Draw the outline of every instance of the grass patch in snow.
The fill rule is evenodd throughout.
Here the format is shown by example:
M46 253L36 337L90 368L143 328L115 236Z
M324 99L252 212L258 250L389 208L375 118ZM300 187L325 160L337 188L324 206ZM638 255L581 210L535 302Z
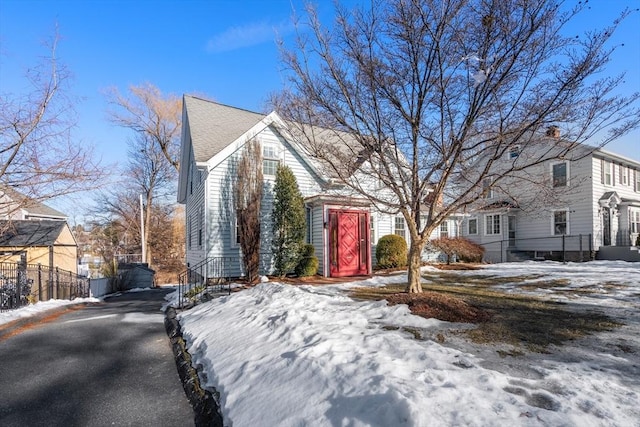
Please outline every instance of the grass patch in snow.
M566 303L550 301L527 295L511 294L491 289L485 284L467 283L467 276L457 276L455 282L466 281L462 284L453 284L454 280L448 280L448 284L438 283L423 284L423 294L408 294L404 292L405 284L397 284L379 288L357 288L352 290L351 296L357 299L374 300L387 300L391 304L407 304L413 314L452 322L475 323L477 327L470 330L461 330L457 333L477 343L486 344L502 343L536 352L548 352L549 345L560 345L565 341L580 338L586 335L603 331L611 330L622 325L603 314L592 311L572 311L565 309ZM511 284L514 278L508 278Z

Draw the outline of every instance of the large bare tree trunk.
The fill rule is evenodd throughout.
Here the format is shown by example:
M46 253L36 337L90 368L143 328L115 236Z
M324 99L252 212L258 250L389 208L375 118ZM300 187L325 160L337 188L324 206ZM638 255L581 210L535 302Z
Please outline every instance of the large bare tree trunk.
M420 269L421 265L421 254L423 245L419 242L412 241L409 248L408 259L408 282L406 292L411 293L418 293L422 292Z

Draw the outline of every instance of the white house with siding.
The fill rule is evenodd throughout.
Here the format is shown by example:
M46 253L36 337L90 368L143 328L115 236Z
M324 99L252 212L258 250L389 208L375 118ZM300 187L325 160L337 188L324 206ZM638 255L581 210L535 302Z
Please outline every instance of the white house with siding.
M293 172L305 201L307 213L307 242L314 245L316 255L320 262L318 273L326 277L370 275L375 264L375 245L381 236L394 233L409 237L402 217L376 211L366 199L350 192L321 170L318 164L308 157L287 130L287 124L274 112L266 115L228 106L191 96L184 95L183 109L178 201L186 205L186 262L189 269L207 270L203 275L207 277L223 276L238 277L243 275L240 250L236 233L236 217L233 199L234 184L237 174L235 168L243 153L245 144L252 139L257 140L262 148L264 185L261 221L261 274L272 273L272 256L270 252L271 217L275 171L279 164L287 165ZM458 228L453 220L437 230L433 237L438 237L441 233L453 236Z
M519 173L519 180L505 180L494 186L488 178L486 195L477 206L466 213L462 222L462 235L483 245L486 251L485 261L500 262L527 259L577 260L600 259L616 259L640 262L639 248L635 246L640 230L640 162L605 150L582 145L561 159L544 161ZM534 148L545 150L561 149L563 143L558 134L546 134ZM505 154L505 164L515 162L519 156L527 156L526 150L515 149Z

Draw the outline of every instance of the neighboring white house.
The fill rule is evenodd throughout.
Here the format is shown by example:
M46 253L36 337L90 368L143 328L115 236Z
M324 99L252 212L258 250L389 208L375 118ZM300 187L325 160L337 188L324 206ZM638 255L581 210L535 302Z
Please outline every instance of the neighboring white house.
M521 181L507 180L495 185L487 178L485 198L465 215L462 225L462 235L485 246L485 261L498 262L526 259L587 260L595 256L601 259L617 259L640 262L640 254L634 245L640 231L640 162L604 150L582 145L562 159L548 160L520 172ZM562 149L563 142L555 130L539 139L536 150ZM525 150L515 149L505 154L503 165L517 162L519 156L531 155Z
M292 169L306 204L307 220L307 242L314 245L316 255L320 262L318 273L328 277L370 275L375 262L375 245L381 236L394 233L409 238L402 215L391 215L374 210L367 199L351 193L325 173L304 152L288 131L286 123L274 112L264 115L185 95L183 99L183 108L178 202L186 204L186 260L188 268L194 269L206 266L206 276L242 276L233 195L237 164L243 153L245 144L254 137L262 148L264 185L261 221L261 274L272 273L272 255L270 251L271 218L275 170L280 163ZM434 234L437 238L440 232L453 236L457 229L453 220ZM373 186L371 191L381 191Z
M2 185L0 188L0 219L5 220L43 220L66 221L68 216L38 201L23 194L11 187Z

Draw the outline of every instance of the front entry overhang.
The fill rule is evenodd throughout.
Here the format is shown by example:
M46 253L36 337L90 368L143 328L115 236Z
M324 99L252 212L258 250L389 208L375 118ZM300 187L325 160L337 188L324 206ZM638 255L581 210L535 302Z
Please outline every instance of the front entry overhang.
M323 266L322 273L325 277L342 277L371 275L370 209L371 204L367 199L344 196L328 195L317 195L305 199L306 205L314 211L322 214L322 257L321 262Z

